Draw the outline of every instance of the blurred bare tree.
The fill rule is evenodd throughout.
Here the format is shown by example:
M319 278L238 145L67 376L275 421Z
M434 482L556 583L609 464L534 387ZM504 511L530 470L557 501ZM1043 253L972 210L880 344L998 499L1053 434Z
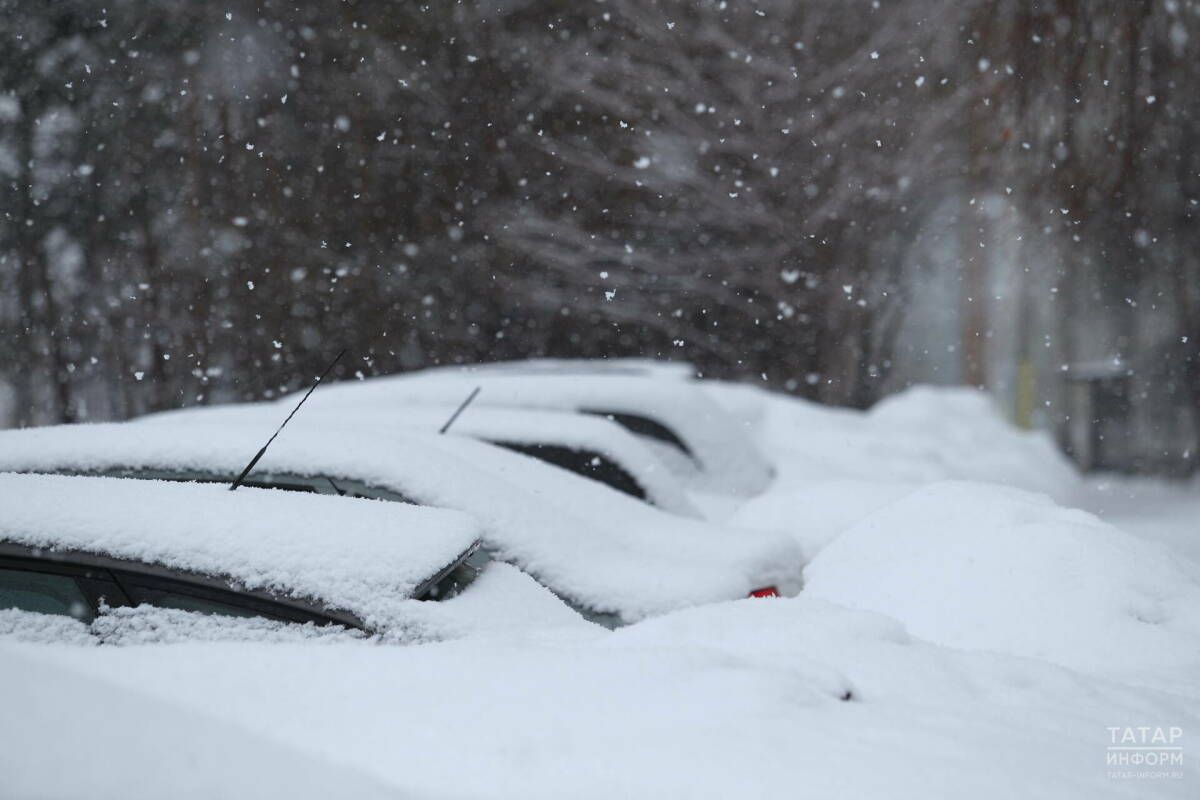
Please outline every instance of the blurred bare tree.
M898 332L922 287L917 253L949 225L961 284L956 351L963 382L988 385L989 279L1001 258L1020 264L1021 360L1048 350L1034 317L1053 315L1052 360L1068 364L1115 355L1139 376L1143 406L1157 414L1192 416L1191 437L1200 432L1200 248L1197 131L1199 5L1193 0L805 0L735 4L714 0L471 0L458 4L114 1L102 8L82 0L0 1L0 377L13 388L17 423L125 417L165 406L270 396L304 382L341 345L355 354L342 376L384 373L432 364L539 355L648 355L689 359L711 374L752 377L828 402L867 406L889 387Z

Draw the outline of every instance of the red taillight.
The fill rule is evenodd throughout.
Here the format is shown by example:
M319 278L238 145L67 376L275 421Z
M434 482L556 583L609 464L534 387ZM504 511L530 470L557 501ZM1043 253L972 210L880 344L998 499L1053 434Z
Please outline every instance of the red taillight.
M752 590L748 596L753 598L757 598L780 597L779 593L776 587L772 586L768 586Z

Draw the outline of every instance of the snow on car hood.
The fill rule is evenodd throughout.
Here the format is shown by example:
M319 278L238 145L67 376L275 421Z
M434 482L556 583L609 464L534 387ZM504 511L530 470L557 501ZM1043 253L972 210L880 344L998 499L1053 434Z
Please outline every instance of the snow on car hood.
M222 485L188 484L111 478L0 474L0 540L46 549L80 551L170 567L228 579L249 588L318 601L353 614L374 628L398 623L399 603L410 597L416 588L453 562L479 538L477 525L469 516L449 511L343 498L243 488L231 493Z
M500 370L463 368L332 384L311 397L312 406L361 409L372 405L390 407L399 404L459 404L477 385L483 388L473 405L600 412L637 415L666 425L686 444L698 469L690 475L697 488L746 496L763 490L770 483L772 467L750 442L742 426L694 384L679 380L611 373L587 374L513 374ZM674 459L670 463L682 467L684 459Z
M775 532L742 530L669 515L597 482L473 439L382 430L349 419L338 424L294 424L284 431L262 460L257 471L344 478L396 492L421 503L467 511L479 520L484 541L503 559L511 561L562 596L593 611L616 614L628 621L699 603L738 598L763 585L777 585L784 593L799 590L802 553L790 537ZM176 469L225 474L237 474L273 427L224 419L210 424L197 415L186 424L103 424L47 427L0 432L0 471L100 471L123 468Z

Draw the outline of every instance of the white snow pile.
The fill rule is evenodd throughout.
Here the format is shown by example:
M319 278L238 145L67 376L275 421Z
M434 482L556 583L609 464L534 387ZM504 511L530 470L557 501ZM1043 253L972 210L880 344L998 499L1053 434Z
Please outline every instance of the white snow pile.
M988 395L975 389L919 386L884 399L866 412L824 406L748 386L706 382L706 390L749 429L782 473L775 489L806 481L844 480L914 484L945 480L972 480L1002 484L1044 493L1062 500L1070 496L1078 489L1079 476L1045 432L1019 430L1005 420Z
M1003 484L1060 497L1073 490L1078 482L1077 473L1046 432L1022 431L1012 425L1002 416L991 398L983 392L967 388L916 387L881 401L868 412L868 422L875 431L893 431L890 439L884 437L880 448L898 469L901 458L910 462L912 479L924 482L942 479L977 480ZM916 467L916 461L925 461L923 470Z
M911 634L936 644L1032 657L1084 671L1162 687L1188 675L1195 689L1200 671L1200 585L1180 567L1167 549L1135 538L1082 511L1059 508L1047 497L1013 489L959 481L928 485L864 518L824 548L805 570L807 596L823 598L845 606L880 612L902 623Z
M649 436L641 437L667 464L699 488L749 496L764 489L771 479L771 467L746 436L746 430L705 393L698 383L657 376L653 373L625 374L611 372L566 374L550 372L513 373L509 370L458 368L434 370L330 385L313 394L309 403L315 407L360 410L373 407L394 409L402 405L458 405L478 386L482 390L471 407L510 407L530 409L579 411L632 415L651 420L669 429L691 452L686 456L678 448ZM283 405L295 404L296 396L280 400Z
M0 641L0 702L4 722L0 727L0 796L7 798L162 800L206 800L210 798L354 798L358 800L396 800L396 789L344 765L340 759L323 759L221 717L191 692L187 702L154 695L135 683L104 680L88 662L104 649L68 648L82 660L52 665L45 657L64 648L44 647L33 649L6 647ZM322 686L292 687L303 695L323 693ZM435 799L454 795L432 788L423 796ZM129 648L147 654L164 648ZM226 651L227 657L240 658L241 652Z
M1047 494L1063 502L1075 498L1081 484L1078 475L1044 432L1021 431L1007 423L987 395L973 389L916 387L884 400L867 412L828 407L746 386L710 382L706 390L750 430L776 466L777 478L768 490L724 514L732 525L790 531L810 558L856 522L923 485L942 480L968 480L1010 486Z
M1090 478L1081 489L1076 499L1079 505L1092 511L1121 529L1149 541L1162 543L1191 562L1191 566L1200 575L1200 536L1197 532L1200 515L1200 473L1187 480L1166 481L1151 476L1127 476L1105 473Z
M51 550L74 550L160 565L222 578L250 589L261 589L292 597L317 600L331 608L347 611L374 627L390 627L402 618L403 601L421 584L453 562L477 540L479 529L471 518L455 512L387 503L243 488L231 493L223 486L102 478L0 474L0 540Z
M668 514L599 483L521 455L468 438L383 430L350 419L338 425L292 425L275 441L255 471L349 479L395 492L421 503L464 511L477 518L485 544L555 591L594 611L618 614L627 621L699 603L743 597L753 589L773 584L786 593L798 590L804 557L789 536L771 531L741 530ZM60 426L0 432L0 469L53 471L137 468L180 469L236 475L264 439L264 426L198 416L180 424L107 424ZM277 502L287 507L295 492ZM328 530L339 530L332 519Z
M778 466L779 478L769 491L745 503L730 516L736 524L789 531L808 554L804 595L889 615L916 637L941 645L1035 658L1110 678L1200 695L1200 575L1167 546L1135 537L1084 512L1059 506L1047 494L1068 501L1080 496L1081 480L1045 435L1023 432L1007 424L985 396L972 390L923 387L889 398L868 412L830 409L748 388L717 385L709 388L731 412L753 426Z
M796 793L831 799L961 797L998 800L1018 795L1063 800L1126 796L1192 797L1194 775L1156 781L1111 779L1104 768L1109 725L1200 726L1198 705L1179 696L1122 685L1030 659L952 650L915 640L888 618L802 597L789 600L746 600L677 612L612 633L505 640L478 638L403 648L205 643L153 648L51 648L0 642L0 687L53 682L115 687L104 695L115 709L134 691L150 702L178 705L183 716L213 715L248 737L270 741L318 764L330 763L407 796L562 798L789 796ZM70 747L56 754L59 766L36 784L46 794L77 796L93 777L78 769L89 756ZM15 726L0 727L0 769L7 771L22 751ZM200 759L175 775L183 786L209 762ZM325 787L287 787L291 798L318 797ZM167 712L144 711L143 724ZM133 781L134 796L149 796ZM118 731L127 719L118 707Z

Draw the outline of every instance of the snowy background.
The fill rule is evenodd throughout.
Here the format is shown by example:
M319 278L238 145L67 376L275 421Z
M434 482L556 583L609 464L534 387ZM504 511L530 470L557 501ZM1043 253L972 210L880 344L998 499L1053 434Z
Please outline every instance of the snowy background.
M0 14L0 424L121 418L180 405L266 398L304 384L342 346L351 350L337 377L398 372L423 366L542 355L640 355L688 360L712 376L745 378L828 403L863 407L913 383L987 385L1011 419L1088 442L1069 421L1104 416L1106 453L1084 455L1123 469L1190 473L1200 434L1196 342L1200 341L1199 151L1200 7L1195 0L909 0L607 1L491 0L429 4L147 0L0 2ZM1110 401L1098 415L1076 388L1101 381Z
M1194 740L1200 730L1200 355L1200 0L580 0L473 0L421 3L134 0L0 0L0 428L134 419L151 412L279 398L307 385L340 349L347 350L301 427L271 454L287 467L328 457L412 483L464 533L474 524L503 554L541 563L543 576L495 562L467 593L428 608L429 641L419 644L122 608L99 627L0 610L0 797L588 797L1063 798L1200 796ZM727 408L736 426L714 449L731 471L709 486L675 486L661 473L643 477L658 510L468 441L404 439L412 449L348 448L330 420L360 416L365 379L439 366L536 357L642 357L697 367L696 407L665 403L703 434L706 402ZM183 442L236 470L279 409L267 404L201 422L169 416L125 426L7 432L0 468L79 457L81 442L114 456L142 446L142 465L169 467ZM546 408L537 419L484 411L461 431L604 437L600 419L573 426ZM583 620L544 586L607 576L583 594L634 624L612 631ZM1182 766L1113 769L1111 747L1150 745L1137 730L1166 732ZM785 598L739 600L767 545L797 582ZM619 459L642 444L610 436L605 452ZM17 504L20 481L9 481L0 514ZM692 373L662 366L663 381Z

